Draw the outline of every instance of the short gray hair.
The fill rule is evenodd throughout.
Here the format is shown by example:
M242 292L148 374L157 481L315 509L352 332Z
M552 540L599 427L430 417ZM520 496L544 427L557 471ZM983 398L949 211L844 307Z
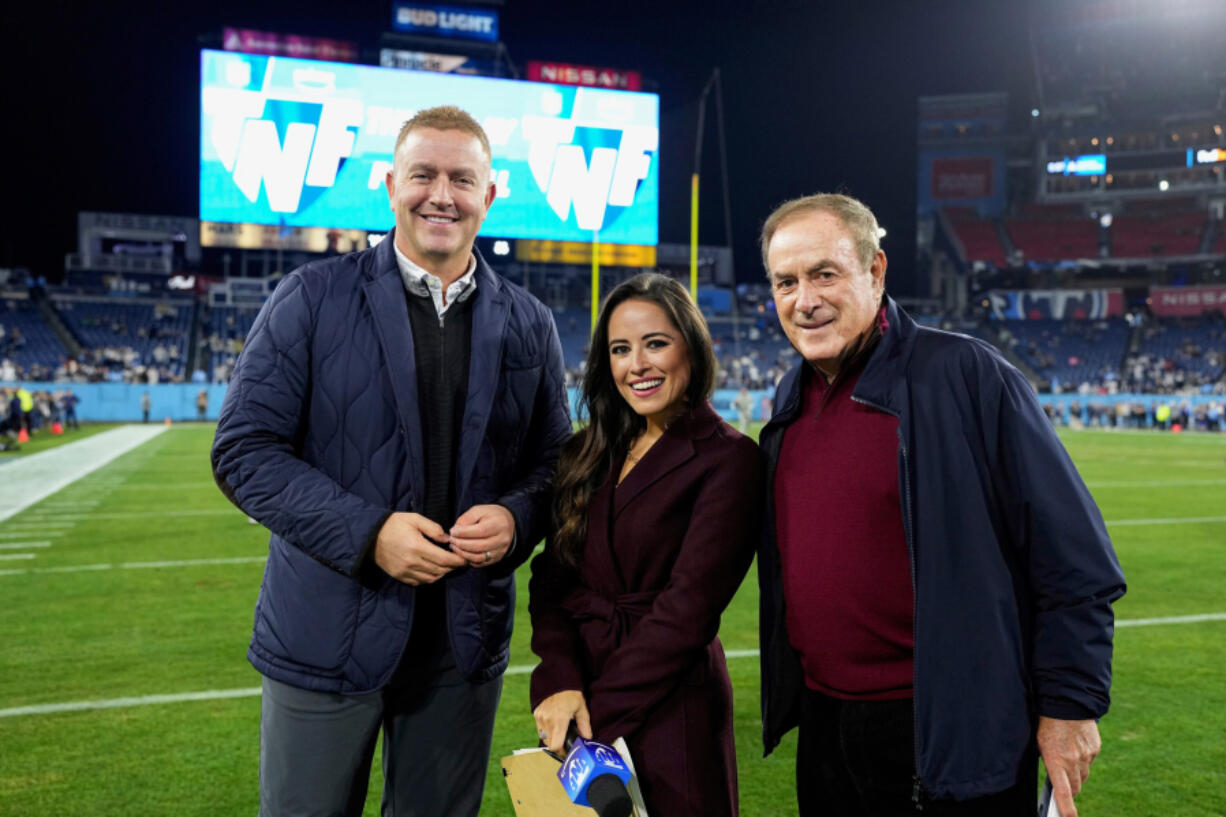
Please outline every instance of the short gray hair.
M880 249L879 225L872 211L862 202L850 196L833 193L818 193L789 200L779 205L768 217L763 225L760 238L760 245L763 263L769 277L768 249L774 235L784 222L797 216L820 212L825 212L838 217L851 234L859 257L864 268L869 269L876 254Z

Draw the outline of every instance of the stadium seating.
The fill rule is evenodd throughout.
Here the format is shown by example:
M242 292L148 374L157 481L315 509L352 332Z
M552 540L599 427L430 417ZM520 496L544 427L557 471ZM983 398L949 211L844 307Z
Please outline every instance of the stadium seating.
M53 296L53 301L59 313L82 346L89 350L128 347L134 351L143 365L165 366L173 376L182 376L193 322L194 306L191 302L133 302L111 298L77 298ZM165 352L165 359L159 351L158 346Z
M1198 388L1216 383L1226 374L1226 318L1219 314L1197 318L1183 318L1151 319L1141 332L1142 342L1136 354L1130 357L1124 368L1131 389L1152 392L1165 392L1185 388Z
M971 208L951 207L944 210L949 223L962 247L965 262L983 261L998 267L1005 265L1005 250L1001 243L995 224L990 220L981 218Z
M1198 211L1190 204L1184 209L1176 209L1149 204L1140 206L1115 216L1111 229L1113 256L1122 258L1190 255L1198 252L1202 236L1208 224L1207 214L1202 210Z
M1018 216L1008 219L1006 227L1011 240L1027 261L1056 261L1099 257L1097 223L1077 207L1029 205L1022 208Z
M36 366L52 372L68 353L50 326L45 322L36 305L23 298L0 301L0 324L5 328L4 337L0 341L0 358L9 358L19 367L28 372Z
M249 332L258 310L228 306L214 306L210 310L204 338L200 340L209 349L208 368L209 379L225 382L236 358Z
M1125 320L1114 318L1105 320L1079 321L1044 320L1010 320L1002 323L1012 340L1008 342L1014 352L1043 378L1066 390L1074 389L1083 383L1098 384L1119 378L1130 332Z

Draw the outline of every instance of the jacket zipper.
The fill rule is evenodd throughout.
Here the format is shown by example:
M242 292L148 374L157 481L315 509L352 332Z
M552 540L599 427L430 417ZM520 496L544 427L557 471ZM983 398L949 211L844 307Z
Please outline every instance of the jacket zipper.
M909 476L909 459L906 444L901 438L901 427L898 432L901 467L902 493L899 500L904 504L904 533L907 544L910 572L913 594L912 628L913 648L913 691L912 695L913 739L913 751L915 770L913 777L912 800L915 811L923 812L923 782L919 774L919 737L918 710L914 702L918 699L918 676L916 659L919 643L917 635L918 594L915 550L913 540L913 501ZM851 400L892 416L901 421L900 415L870 401L857 397L853 394Z

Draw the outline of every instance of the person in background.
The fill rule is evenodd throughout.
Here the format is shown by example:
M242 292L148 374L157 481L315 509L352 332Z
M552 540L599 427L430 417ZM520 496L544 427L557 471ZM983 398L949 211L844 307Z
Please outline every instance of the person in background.
M65 426L71 429L79 429L79 424L76 413L76 408L80 401L71 389L67 389L61 399L61 405L63 410Z
M1035 814L1037 758L1041 753L1062 815L1076 817L1075 799L1101 746L1096 722L1109 708L1114 602L1125 593L1125 583L1100 513L1024 377L985 342L917 325L885 292L886 256L879 246L878 222L865 204L847 196L820 194L787 202L771 213L762 230L761 247L781 326L803 359L779 384L775 414L759 436L768 462L769 518L759 556L763 735L768 753L785 733L798 724L797 783L800 814L1016 816Z
M732 402L732 406L737 413L738 425L739 431L743 434L748 434L753 412L753 397L746 386L742 385L736 397Z
M385 183L396 227L376 248L315 261L286 275L256 318L225 395L212 454L215 480L232 502L273 533L248 658L263 675L260 732L260 815L361 815L376 741L382 731L383 817L419 815L475 816L479 810L515 609L514 572L545 533L552 477L560 448L571 432L559 339L549 309L493 271L472 245L495 195L488 138L476 120L456 107L422 109L401 128Z
M662 815L737 815L738 808L731 685L717 632L721 615L750 566L760 518L761 461L756 445L726 424L708 403L716 377L715 357L703 318L685 288L662 274L642 274L614 288L601 311L583 375L582 404L590 421L564 448L557 475L552 530L543 553L533 561L529 603L533 650L542 660L531 676L530 700L540 739L553 751L561 751L569 729L606 743L626 739L648 811Z
M149 392L145 391L142 395L140 402L140 406L142 413L142 422L147 423L149 422L152 405L152 399Z

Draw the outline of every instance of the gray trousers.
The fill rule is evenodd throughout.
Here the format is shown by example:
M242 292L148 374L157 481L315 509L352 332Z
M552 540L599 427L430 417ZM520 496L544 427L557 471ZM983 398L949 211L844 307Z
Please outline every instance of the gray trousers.
M449 653L415 667L407 658L390 687L372 694L349 696L301 689L264 677L261 709L260 762L260 817L360 817L368 790L371 764L380 726L384 737L382 757L384 779L381 813L384 817L476 817L480 808L502 678L479 684L468 683L458 672Z

